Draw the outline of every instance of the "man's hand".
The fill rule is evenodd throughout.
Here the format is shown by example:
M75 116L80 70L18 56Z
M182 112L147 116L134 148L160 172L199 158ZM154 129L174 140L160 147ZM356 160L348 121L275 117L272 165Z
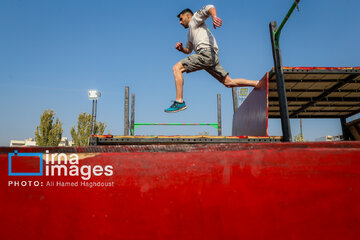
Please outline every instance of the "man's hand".
M215 30L216 28L217 26L218 28L222 26L222 21L219 17L215 16L213 18L212 16L213 22L213 26Z
M176 42L175 48L179 51L184 53L185 54L189 54L193 51L187 48L184 48L182 43L178 42L177 44Z
M183 44L179 42L177 44L176 42L175 48L179 51L183 52L184 48L183 49Z

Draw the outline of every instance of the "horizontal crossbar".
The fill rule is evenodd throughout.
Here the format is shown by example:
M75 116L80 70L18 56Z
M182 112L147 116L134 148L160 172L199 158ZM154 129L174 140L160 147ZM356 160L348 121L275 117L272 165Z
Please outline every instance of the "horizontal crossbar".
M145 125L168 126L195 126L204 125L211 126L217 129L218 129L218 123L134 123L134 129L138 127L139 126Z

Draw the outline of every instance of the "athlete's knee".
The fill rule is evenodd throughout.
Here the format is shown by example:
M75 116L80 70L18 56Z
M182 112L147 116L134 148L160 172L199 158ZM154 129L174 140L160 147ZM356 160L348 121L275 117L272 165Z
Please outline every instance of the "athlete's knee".
M177 72L182 72L183 64L182 66L181 62L176 63L173 67L173 71L174 73Z

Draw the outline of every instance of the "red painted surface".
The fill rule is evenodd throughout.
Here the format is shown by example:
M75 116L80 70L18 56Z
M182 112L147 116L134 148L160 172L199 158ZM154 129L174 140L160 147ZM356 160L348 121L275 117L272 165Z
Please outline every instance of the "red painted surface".
M1 197L0 224L2 239L359 239L360 233L360 142L350 143L320 143L300 144L288 143L209 145L128 146L73 148L50 148L51 152L67 151L88 154L84 159L80 160L80 165L113 165L115 175L108 177L104 176L94 177L89 181L104 182L114 182L114 187L8 187L8 181L84 181L77 177L16 177L8 176L8 152L11 148L0 148L0 193ZM19 152L41 152L47 148L26 148L22 151L19 147Z
M245 100L233 115L232 136L268 136L268 79L269 74L267 72L261 80L264 82L263 86L259 89L255 89L247 96Z

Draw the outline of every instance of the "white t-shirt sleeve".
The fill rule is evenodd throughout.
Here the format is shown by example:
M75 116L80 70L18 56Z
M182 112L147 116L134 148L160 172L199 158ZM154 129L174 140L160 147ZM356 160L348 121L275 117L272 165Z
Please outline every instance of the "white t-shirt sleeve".
M209 10L212 8L214 8L214 5L206 5L201 9L196 12L193 16L192 19L196 25L200 25L201 24L210 16Z

